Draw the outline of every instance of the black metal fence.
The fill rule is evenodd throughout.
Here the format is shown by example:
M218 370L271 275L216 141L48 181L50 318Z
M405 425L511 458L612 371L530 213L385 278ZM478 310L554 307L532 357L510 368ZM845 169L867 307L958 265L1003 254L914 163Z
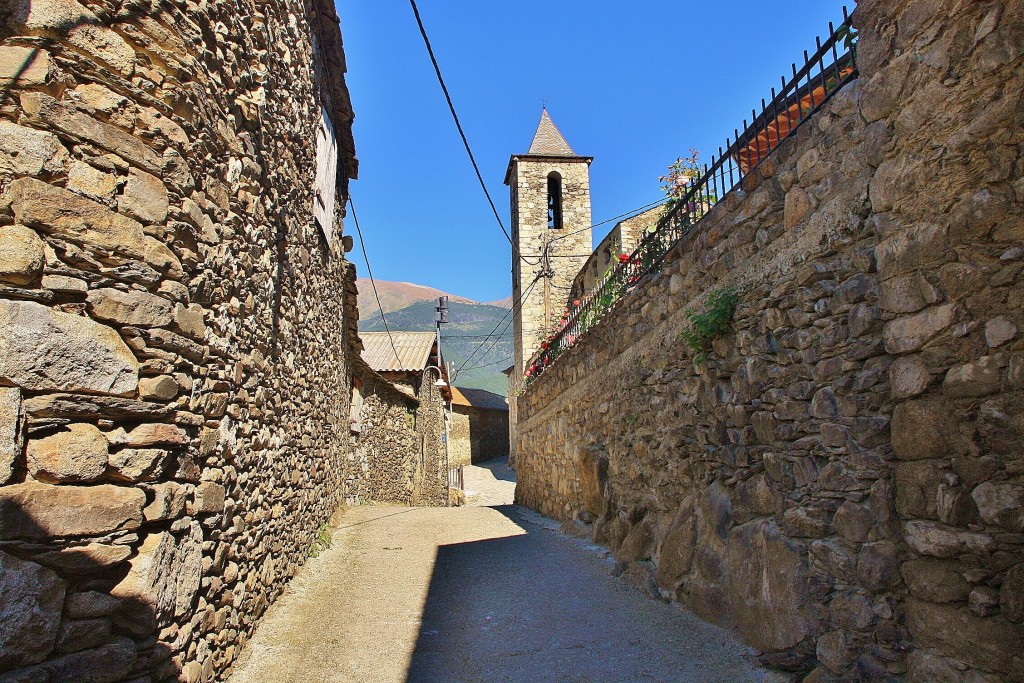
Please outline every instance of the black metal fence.
M742 132L734 128L733 135L711 160L700 169L700 175L688 183L685 193L671 205L671 209L641 239L633 253L620 256L620 263L596 283L594 290L572 305L556 330L544 341L527 366L525 380L527 385L603 317L645 276L659 272L667 252L680 239L726 194L736 186L836 92L857 76L855 57L855 34L852 30L848 13L844 6L842 23L836 28L830 21L828 38L816 38L816 50L812 55L804 50L804 65L800 68L793 64L791 78L782 77L780 92L772 88L770 101L761 100L762 110L760 114L753 110L750 124L744 119Z

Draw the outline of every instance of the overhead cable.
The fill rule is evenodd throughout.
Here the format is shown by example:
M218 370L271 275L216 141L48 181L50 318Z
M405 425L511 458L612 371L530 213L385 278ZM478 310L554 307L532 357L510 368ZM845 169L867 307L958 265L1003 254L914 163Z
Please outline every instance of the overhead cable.
M524 260L506 228L498 212L484 180L463 128L444 80L423 23L415 0L410 0L411 5L418 27L449 109L482 190L504 236L511 246L516 258Z
M392 336L379 298L367 253L365 242L359 223L354 205L353 199L350 195L348 199L349 204L360 241L361 248L367 268L367 272L371 285L385 329L396 359L401 363L401 358L400 358Z

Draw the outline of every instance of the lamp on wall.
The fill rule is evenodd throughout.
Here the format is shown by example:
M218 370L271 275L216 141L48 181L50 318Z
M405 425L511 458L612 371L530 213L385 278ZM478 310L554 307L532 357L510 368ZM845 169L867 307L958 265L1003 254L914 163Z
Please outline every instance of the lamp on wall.
M448 386L448 383L444 380L442 370L437 366L431 365L424 368L424 374L426 374L426 371L432 369L438 371L438 378L435 382L434 385L439 388Z

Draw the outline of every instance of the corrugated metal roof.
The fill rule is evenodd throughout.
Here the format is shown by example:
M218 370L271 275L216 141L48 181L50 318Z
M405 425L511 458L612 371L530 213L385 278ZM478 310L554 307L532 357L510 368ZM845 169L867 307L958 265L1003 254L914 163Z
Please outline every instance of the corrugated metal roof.
M507 411L509 408L504 396L480 389L452 387L452 404L487 409L503 410Z
M360 357L376 372L422 371L427 366L436 338L435 332L420 332L392 331L390 335L386 332L360 332L364 347ZM392 348L391 338L395 342Z

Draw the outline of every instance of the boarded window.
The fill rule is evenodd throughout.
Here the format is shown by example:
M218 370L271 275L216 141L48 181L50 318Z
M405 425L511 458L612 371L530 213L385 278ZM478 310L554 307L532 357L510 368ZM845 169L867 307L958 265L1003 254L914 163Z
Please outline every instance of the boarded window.
M335 201L337 166L337 142L334 129L326 109L321 108L321 120L317 130L316 149L316 168L314 205L313 209L314 217L328 244L333 242Z

